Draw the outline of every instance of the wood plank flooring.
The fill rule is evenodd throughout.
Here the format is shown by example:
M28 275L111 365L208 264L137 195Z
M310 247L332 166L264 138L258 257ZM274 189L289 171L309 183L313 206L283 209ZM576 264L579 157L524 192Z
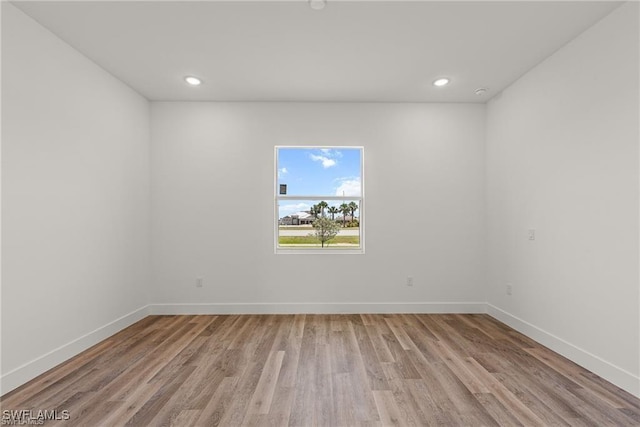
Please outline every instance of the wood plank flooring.
M45 425L78 426L415 426L640 426L640 400L486 315L393 315L239 315L217 316L150 316L6 395L0 401L3 410L67 410L70 420L48 421Z

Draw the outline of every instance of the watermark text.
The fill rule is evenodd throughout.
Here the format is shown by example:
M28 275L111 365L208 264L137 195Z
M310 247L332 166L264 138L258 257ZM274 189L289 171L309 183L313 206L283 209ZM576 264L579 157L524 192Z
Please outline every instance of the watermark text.
M69 410L44 410L22 409L18 410L2 410L1 425L43 425L48 421L65 421L71 419Z

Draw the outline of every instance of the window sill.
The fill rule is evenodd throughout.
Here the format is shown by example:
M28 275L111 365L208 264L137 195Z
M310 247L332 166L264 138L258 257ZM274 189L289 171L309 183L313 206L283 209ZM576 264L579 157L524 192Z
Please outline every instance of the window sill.
M333 248L327 248L323 249L311 248L306 249L304 248L290 248L282 247L275 249L275 254L278 255L346 255L362 255L365 253L364 248L353 249Z

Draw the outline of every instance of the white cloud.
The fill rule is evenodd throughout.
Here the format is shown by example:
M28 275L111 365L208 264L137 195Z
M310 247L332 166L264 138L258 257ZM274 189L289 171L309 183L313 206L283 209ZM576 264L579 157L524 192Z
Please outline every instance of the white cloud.
M288 173L288 171L286 167L285 167L278 169L278 177L281 178L286 174Z
M328 168L336 165L336 161L332 159L324 159L322 162L322 164L324 168Z
M333 159L331 159L327 157L311 154L310 157L313 161L318 161L322 163L323 168L329 168L336 165L338 163Z
M361 183L359 177L354 179L347 179L342 181L336 190L336 196L353 196L357 197L361 196Z
M288 170L284 167L280 169L281 173L285 174L288 173Z
M343 156L341 151L329 149L330 148L323 148L319 150L321 151L321 153L330 158L339 158Z

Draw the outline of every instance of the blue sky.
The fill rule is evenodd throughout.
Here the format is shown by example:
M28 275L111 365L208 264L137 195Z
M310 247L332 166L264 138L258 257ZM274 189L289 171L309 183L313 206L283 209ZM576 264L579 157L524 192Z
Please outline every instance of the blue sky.
M287 184L287 196L352 196L359 197L361 191L360 162L361 150L354 148L342 148L338 149L328 148L311 149L307 148L279 148L278 153L278 184ZM280 202L280 217L300 211L307 210L312 202L302 200ZM342 201L330 204L340 205Z
M360 149L319 149L297 148L279 148L278 153L278 184L287 184L287 195L326 196L360 196Z

